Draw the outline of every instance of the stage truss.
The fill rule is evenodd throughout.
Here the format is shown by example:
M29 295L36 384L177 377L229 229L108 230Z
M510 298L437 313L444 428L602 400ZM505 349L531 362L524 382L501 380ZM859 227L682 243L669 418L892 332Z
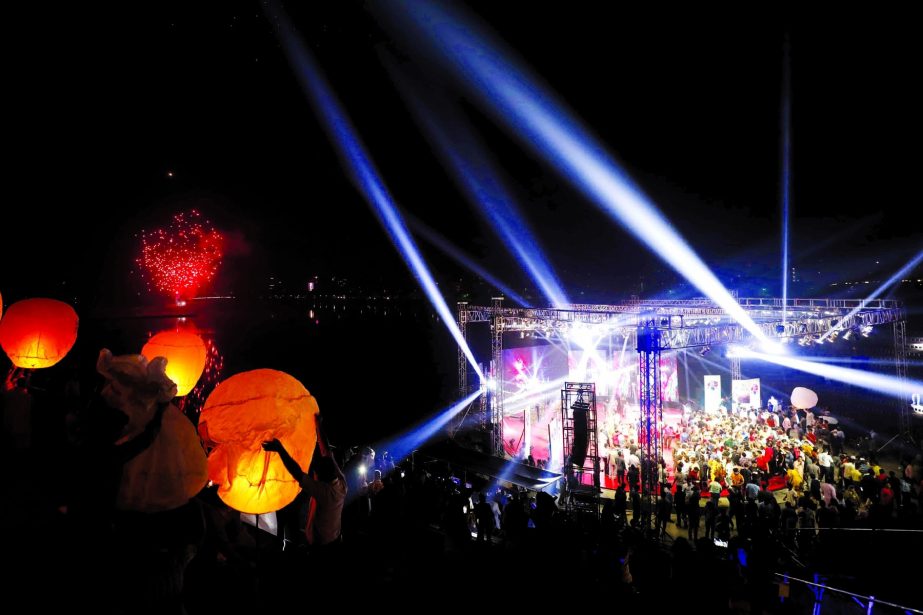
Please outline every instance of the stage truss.
M585 325L604 326L612 336L620 336L638 351L641 371L639 398L641 416L638 431L644 457L656 463L642 463L642 481L646 498L655 498L657 479L656 460L660 459L659 424L663 416L656 360L663 351L712 347L730 344L749 344L754 337L719 306L707 299L677 300L631 300L616 305L575 304L562 308L520 308L503 306L502 298L494 297L491 306L472 306L465 302L458 304L458 325L467 339L467 328L474 323L489 323L491 335L491 362L486 374L488 383L478 383L485 388L487 402L480 422L491 434L494 454L503 456L502 421L503 417L502 356L504 334L518 332L540 333L546 337L564 334L575 327ZM904 379L907 373L903 307L895 300L739 298L738 303L768 339L814 339L830 331L844 331L893 323L896 376ZM463 352L459 347L458 387L460 397L469 395L469 366ZM909 399L901 399L901 426L909 425Z

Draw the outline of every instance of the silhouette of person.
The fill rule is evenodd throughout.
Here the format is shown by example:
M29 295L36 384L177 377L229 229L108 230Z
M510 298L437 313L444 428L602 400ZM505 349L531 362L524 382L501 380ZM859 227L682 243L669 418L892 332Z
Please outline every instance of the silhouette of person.
M278 453L287 471L298 481L302 488L317 503L313 513L309 515L305 530L308 542L318 547L333 545L341 540L342 514L347 492L346 478L331 454L321 429L319 416L315 415L318 437L318 447L321 457L316 461L315 468L316 477L303 471L300 465L290 455L279 440L275 438L262 443L262 448L267 451Z
M477 541L481 542L484 541L489 542L494 525L494 516L493 511L488 502L486 493L482 491L479 495L479 500L475 507L475 514L477 530Z

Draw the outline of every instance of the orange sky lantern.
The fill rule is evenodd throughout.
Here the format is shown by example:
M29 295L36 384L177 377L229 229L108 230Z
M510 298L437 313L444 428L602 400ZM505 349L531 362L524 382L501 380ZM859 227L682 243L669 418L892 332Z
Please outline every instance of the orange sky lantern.
M203 340L198 334L188 331L167 330L156 334L142 348L141 354L150 361L156 357L161 356L167 358L166 374L177 386L177 396L185 396L195 387L205 367L207 355L206 345Z
M54 365L66 356L76 341L79 317L71 306L61 301L43 298L36 298L19 301L9 306L0 323L0 344L14 365L20 368L46 368Z
M199 417L199 433L206 445L213 448L208 458L208 478L219 486L218 495L231 508L245 513L262 514L277 511L293 501L301 487L284 467L279 455L263 451L260 443L277 437L305 471L310 465L317 438L314 415L319 412L316 400L298 380L283 372L269 369L259 369L238 374L219 384L207 399Z

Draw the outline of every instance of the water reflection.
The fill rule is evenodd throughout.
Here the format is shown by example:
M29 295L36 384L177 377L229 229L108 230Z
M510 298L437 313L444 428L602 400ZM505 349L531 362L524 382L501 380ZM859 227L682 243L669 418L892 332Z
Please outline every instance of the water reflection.
M217 382L239 372L261 368L279 369L296 377L318 400L333 439L341 432L344 443L385 437L452 400L457 384L457 360L454 342L437 322L429 306L415 300L381 299L377 300L314 296L252 299L232 298L213 298L190 301L181 315L175 306L158 310L137 311L130 316L107 314L91 320L91 326L81 333L85 362L92 367L100 348L107 347L115 353L137 353L152 333L181 323L205 333L210 352L205 375L190 395L186 409L196 414Z

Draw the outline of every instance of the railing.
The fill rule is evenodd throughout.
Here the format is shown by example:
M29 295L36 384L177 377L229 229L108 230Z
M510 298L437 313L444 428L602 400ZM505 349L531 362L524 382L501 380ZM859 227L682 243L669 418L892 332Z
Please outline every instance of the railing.
M782 573L774 573L779 580L779 598L781 602L791 600L802 605L812 604L812 613L818 615L823 612L825 600L828 612L845 612L842 607L855 605L861 608L867 615L872 615L874 607L886 607L885 613L923 613L920 609L879 599L874 596L860 594L829 586L824 583L825 578L815 573L813 581L795 577ZM862 612L858 610L851 612Z

